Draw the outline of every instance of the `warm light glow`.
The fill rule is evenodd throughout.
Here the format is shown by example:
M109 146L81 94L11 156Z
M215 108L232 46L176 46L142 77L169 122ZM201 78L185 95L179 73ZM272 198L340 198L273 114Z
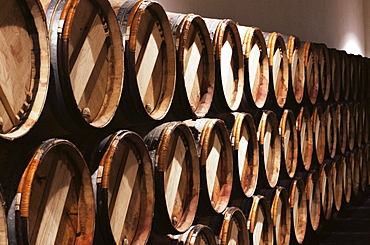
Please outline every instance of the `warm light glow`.
M364 53L361 47L360 41L359 40L357 36L353 33L347 33L344 37L343 42L344 44L342 49L346 51L349 54L353 54L358 55L356 54L364 55Z

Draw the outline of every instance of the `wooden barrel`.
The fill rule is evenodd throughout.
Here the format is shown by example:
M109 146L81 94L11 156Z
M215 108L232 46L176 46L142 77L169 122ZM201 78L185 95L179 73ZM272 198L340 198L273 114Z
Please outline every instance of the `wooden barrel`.
M331 104L326 105L325 116L325 120L327 147L328 145L328 154L330 158L334 158L335 155L337 150L337 123L335 111L335 106Z
M155 128L145 137L144 141L148 148L154 166L155 182L155 198L154 229L157 234L175 234L185 232L192 225L197 209L200 190L200 177L199 162L196 145L190 130L186 125L180 122L169 122L161 125Z
M358 88L359 76L359 63L355 55L351 54L347 54L345 58L341 58L346 60L347 68L349 75L348 82L347 80L348 85L346 84L348 91L348 95L347 95L350 100L356 100L358 96L359 92Z
M341 159L343 168L343 188L344 200L347 202L345 203L350 203L351 199L352 189L352 165L350 160L351 156L350 157L350 152L347 151L346 153L342 155Z
M351 62L349 56L346 51L342 50L338 51L340 60L341 79L340 84L341 82L341 94L344 101L348 101L350 98L350 94L351 94L353 98L357 99L358 89L358 75L357 77L355 76L351 76ZM352 71L354 75L356 72ZM353 68L356 69L358 68Z
M147 149L141 137L132 131L120 130L108 137L100 143L99 147L95 152L95 159L93 164L98 166L96 171L92 176L92 180L95 192L97 219L96 237L95 242L99 243L98 237L101 237L101 243L108 244L126 244L145 243L149 237L154 209L154 185L152 165Z
M296 171L298 159L298 136L296 126L296 120L294 114L291 110L285 109L279 124L279 132L281 139L282 160L280 175L287 175L290 179L294 176Z
M331 69L329 52L327 47L325 43L322 43L318 44L314 44L317 49L318 60L319 70L319 96L321 96L324 101L328 101L330 96L331 84Z
M355 113L354 108L354 103L347 103L346 106L346 112L345 114L347 118L346 120L347 132L347 145L349 150L353 150L355 145L356 135L356 118L354 114Z
M359 76L358 83L358 100L363 100L367 98L368 96L367 91L368 87L367 80L368 82L367 71L368 67L367 66L367 60L363 57L360 55L356 55L356 57L358 61Z
M330 173L330 166L331 160L325 160L320 166L318 174L319 174L319 183L320 187L321 199L322 214L325 219L328 220L330 219L332 214L333 200L333 183L332 176Z
M0 244L8 245L8 233L6 211L6 203L3 198L2 189L0 185L0 201L2 205L0 207Z
M317 100L319 89L319 69L318 58L317 49L314 48L314 44L308 41L304 42L302 42L303 50L303 57L305 73L305 78L306 90L308 98L308 100L311 104L315 104Z
M339 53L336 49L330 48L329 47L329 52L331 68L331 96L334 101L338 101L340 99L341 91L340 86L341 88L341 65Z
M180 235L175 236L174 239L177 240L177 243L171 243L171 245L216 245L217 243L214 235L211 229L207 226L200 224L196 224L188 229L189 230Z
M233 179L233 160L231 143L229 137L224 121L217 119L211 119L206 118L202 119L198 119L195 121L186 121L185 123L193 129L198 148L198 153L200 157L200 187L201 187L199 204L197 212L197 216L202 216L218 214L222 213L225 209L230 199Z
M346 115L347 111L345 105L345 104L340 103L335 105L335 113L336 119L337 125L336 123L337 131L337 144L338 144L337 148L342 154L346 151L347 147L347 137L348 139L347 132L347 126L348 128L347 121L347 117Z
M289 197L289 204L291 215L291 238L291 242L295 242L299 244L302 244L305 237L307 224L307 197L304 183L302 178L296 178L292 180L281 180L278 184L283 186L287 189Z
M367 167L368 167L367 163L368 157L368 152L366 152L366 145L363 145L360 147L362 155L362 160L360 163L360 171L361 177L360 175L361 180L360 184L362 192L365 192L368 185L368 176L367 171L368 173Z
M121 36L114 12L107 1L99 0L94 1L86 0L76 0L72 1L51 1L47 6L47 13L50 35L52 77L50 81L51 105L55 116L65 129L77 131L85 127L103 128L113 119L120 102L123 85L123 72L124 68L123 57L123 50Z
M312 126L311 117L309 110L307 107L301 107L298 115L296 119L297 130L298 136L298 141L299 153L298 155L300 160L299 160L305 170L309 170L311 166L313 153L314 144L313 135L313 130Z
M327 145L326 147L326 137L325 118L324 112L321 106L314 106L313 109L311 118L313 131L314 148L313 155L315 156L315 160L320 164L324 161Z
M233 207L228 207L223 213L223 219L221 229L218 235L218 244L223 245L238 244L249 245L249 234L247 228L247 222L245 217L243 213L239 208Z
M300 39L297 37L292 35L290 36L284 36L284 41L285 41L288 59L289 69L289 80L288 101L291 93L292 93L294 97L294 101L290 102L290 103L294 102L300 104L302 101L304 95L305 77L305 66L303 52Z
M291 231L291 214L289 200L288 192L284 187L280 186L276 186L275 188L264 191L263 194L268 201L270 205L270 209L273 226L274 240L277 244L288 245L290 241Z
M362 118L361 113L360 103L355 102L354 104L353 111L353 115L355 119L355 121L356 127L355 125L356 131L356 143L357 147L360 147L363 143L362 138L363 140L363 127L364 127Z
M240 36L235 22L229 19L214 19L204 18L205 22L210 33L210 36L213 43L215 63L215 87L213 101L211 111L212 114L216 114L233 111L236 111L240 106L242 99L244 87L244 64L242 48Z
M331 163L331 169L330 169L333 186L334 204L335 207L337 211L340 211L342 202L343 192L343 177L344 179L343 172L343 163L340 156L336 156Z
M305 186L306 196L308 203L308 217L309 223L313 231L314 231L318 230L320 222L321 208L321 202L320 189L318 172L314 170L312 170L307 173L306 177Z
M156 2L140 0L128 0L123 3L119 0L109 0L116 13L118 22L121 28L123 38L125 53L126 76L123 94L122 108L128 119L136 123L138 122L163 119L166 115L171 105L174 93L176 77L176 57L175 50L171 28L166 13L161 5Z
M3 2L2 12L3 19L0 29L2 40L2 44L0 50L0 58L2 62L1 74L3 81L0 87L0 137L10 140L14 140L27 134L38 120L43 110L49 84L50 62L48 33L44 14L40 8L39 1L33 0L24 0L20 1L11 0Z
M271 110L276 104L279 108L283 108L286 103L287 96L288 92L289 78L289 69L288 60L285 43L283 37L280 33L272 32L274 33L263 33L265 38L267 47L267 51L269 59L269 101L267 105Z
M232 198L251 197L255 191L258 179L259 161L259 153L256 129L251 115L247 113L240 113L236 112L228 115L228 117L224 120L230 132L230 136L233 153L233 179Z
M215 75L215 68L213 52L213 47L208 30L204 21L199 15L191 14L185 14L171 13L167 12L174 39L176 50L176 68L177 66L175 92L172 105L170 112L175 115L177 119L182 118L200 118L205 116L209 111L212 101L214 89Z
M271 217L271 213L270 208L267 201L262 195L257 195L253 197L251 209L248 216L248 228L249 232L250 244L255 245L259 244L260 245L269 245L273 244L273 225Z
M369 143L365 145L364 150L364 154L363 159L365 165L366 163L367 175L368 185L370 185L370 145Z
M362 151L360 148L356 148L351 152L350 157L350 162L352 174L352 185L353 197L357 197L359 193L360 189L360 180L361 176L360 169L360 165L362 161Z
M275 187L277 183L279 175L280 170L281 156L281 139L278 130L278 123L276 115L273 111L263 111L261 116L259 120L256 118L254 119L258 121L257 138L259 145L259 154L260 168L259 172L258 183L259 188Z
M13 244L92 244L93 240L95 219L94 196L89 171L83 158L79 150L73 144L68 141L59 139L49 139L41 144L34 152L26 168L18 185L17 193L9 210L8 216L9 242Z
M250 109L261 108L264 106L267 99L269 82L269 69L267 49L264 37L260 29L255 27L251 27L241 26L238 25L238 29L241 39L242 46L243 50L244 59L245 83L242 103L241 105L243 109Z
M359 119L361 122L363 126L362 140L363 144L367 144L369 141L370 123L369 119L370 121L369 104L364 101L362 101L359 106Z

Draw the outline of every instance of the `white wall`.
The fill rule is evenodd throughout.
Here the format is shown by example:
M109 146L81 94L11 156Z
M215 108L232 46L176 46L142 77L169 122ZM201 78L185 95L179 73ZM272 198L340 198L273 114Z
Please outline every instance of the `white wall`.
M366 46L365 37L365 33L369 34L370 39L370 13L370 0L259 0L156 0L168 11L186 13L196 13L204 17L221 18L229 18L242 24L248 26L257 26L263 31L271 32L274 31L287 35L294 35L298 37L303 41L321 42L326 43L328 47L346 50L349 53L366 55L365 50ZM370 43L367 48L370 53ZM369 20L365 22L365 18Z

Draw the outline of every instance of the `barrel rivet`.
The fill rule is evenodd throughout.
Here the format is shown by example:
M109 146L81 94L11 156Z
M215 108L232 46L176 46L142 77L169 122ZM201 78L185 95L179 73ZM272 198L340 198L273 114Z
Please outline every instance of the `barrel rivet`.
M177 217L173 216L175 217L172 217L172 223L175 227L178 223Z
M129 243L127 238L124 238L123 243L124 245L128 245Z
M151 112L152 111L152 107L151 104L147 104L145 105L145 109L147 112Z
M91 112L89 108L85 108L82 110L82 114L83 118L85 118L86 119L91 117Z

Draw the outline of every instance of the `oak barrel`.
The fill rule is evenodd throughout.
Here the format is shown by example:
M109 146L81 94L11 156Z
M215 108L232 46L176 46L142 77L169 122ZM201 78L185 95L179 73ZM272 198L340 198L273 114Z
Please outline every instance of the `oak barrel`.
M50 83L51 105L54 115L60 122L62 127L73 132L78 132L83 128L105 128L116 115L116 111L120 102L123 85L123 74L124 68L122 39L115 15L109 3L103 0L72 0L70 1L50 1L46 10L49 25L50 37L52 76Z
M187 121L185 122L192 130L194 134L198 149L198 153L200 157L200 187L201 187L199 204L197 212L198 217L223 213L230 199L233 179L233 160L231 144L225 122L219 119L202 118L195 121Z
M320 166L318 174L319 174L319 182L320 188L321 198L322 216L327 220L331 219L333 205L334 201L332 200L334 199L333 194L333 181L332 176L330 172L330 165L332 160L327 159Z
M255 27L240 26L239 24L238 29L241 39L243 49L244 61L245 79L245 83L242 104L242 109L246 110L247 109L262 108L267 100L269 81L269 69L267 49L264 37L260 29Z
M346 115L347 111L345 107L345 104L339 103L335 105L336 109L336 119L337 125L336 123L337 131L337 144L338 144L337 148L339 152L343 154L346 151L347 147L347 137L348 139L347 132L347 117Z
M361 146L363 142L363 134L364 124L363 126L364 121L362 119L360 104L361 103L355 102L354 101L353 113L353 117L355 118L356 140L355 146L360 147L362 147Z
M9 211L8 216L9 240L11 243L22 244L92 244L93 240L95 219L94 196L89 171L83 158L79 150L73 144L68 141L60 139L50 139L43 142L34 152L19 182L17 192Z
M0 58L2 61L1 76L3 80L0 87L0 137L9 140L13 140L22 137L30 131L38 120L43 110L48 90L50 67L49 39L45 17L38 0L23 0L21 1L9 0L2 3L2 22L0 26L1 39Z
M334 206L338 212L339 210L340 212L342 202L343 192L343 177L344 179L343 172L343 163L340 156L336 156L331 163L331 168L330 170L333 183Z
M185 14L171 13L167 12L174 39L176 50L177 74L175 93L170 113L175 114L177 119L187 117L186 119L193 118L200 118L205 116L209 111L213 98L215 78L215 68L213 52L213 47L207 27L203 19L199 15L191 14Z
M240 36L235 22L229 19L214 19L204 18L206 24L209 31L213 46L215 62L215 87L213 101L211 108L211 114L226 113L232 111L236 111L240 106L242 99L244 87L244 64L242 48Z
M258 195L252 196L252 205L248 217L248 226L250 242L251 245L269 245L273 244L274 237L273 232L273 225L270 208L267 201L264 196Z
M347 118L346 120L347 132L347 136L348 148L349 150L353 150L355 145L356 137L356 120L354 108L355 106L353 102L346 104L346 112L345 114Z
M280 176L287 175L290 179L294 176L296 171L298 159L298 136L296 126L296 120L294 114L291 110L285 109L281 118L279 126L279 133L281 138L282 160L282 165L281 163L282 168L280 171Z
M314 45L316 45L311 42L307 41L306 42L302 42L303 50L303 56L305 71L305 78L306 92L309 103L314 104L316 103L319 91L319 69L318 58L317 49L315 49Z
M259 162L259 177L258 184L259 188L275 187L277 183L280 171L281 157L281 139L278 130L278 123L276 115L273 111L263 111L261 116L259 120L255 118L258 126L257 131L257 139L259 143Z
M368 95L367 90L369 86L367 83L368 79L369 79L367 75L368 69L368 67L367 58L365 58L360 55L356 55L356 57L358 60L358 69L359 74L358 85L358 100L363 100L367 99Z
M307 107L301 107L296 119L298 138L299 156L300 166L303 165L304 170L308 171L310 169L312 161L314 145L313 132L311 117L309 110Z
M110 0L112 6L115 10L122 34L122 39L124 43L125 57L125 72L126 78L123 90L122 111L132 122L136 123L144 121L159 120L163 119L166 115L171 105L173 99L176 79L176 61L175 48L171 29L167 15L162 6L157 2L152 1L136 0L121 1L117 0Z
M269 98L270 102L265 105L271 107L268 109L272 109L276 104L278 108L282 108L286 103L287 96L288 92L289 78L289 72L288 59L286 50L286 46L282 35L276 32L270 33L263 32L267 47L267 51L269 59Z
M157 234L176 234L184 232L189 229L194 220L197 209L200 192L200 174L198 154L195 142L192 134L190 130L184 123L178 122L168 122L156 127L145 136L144 141L148 148L154 168L155 180L155 198L154 229Z
M352 187L353 195L352 195L355 199L358 195L360 190L360 181L361 175L360 170L360 166L362 163L362 151L360 148L356 148L351 152L350 157L350 162L352 173Z
M363 145L359 148L361 148L362 158L362 160L360 164L360 171L361 177L360 175L361 181L360 180L361 191L364 192L365 192L368 184L368 177L367 172L368 172L367 168L368 166L367 164L368 152L366 152L366 145Z
M171 245L216 245L217 243L214 235L211 229L207 226L201 224L197 224L193 226L192 226L184 233L180 235L174 236L173 238L177 240L177 243L171 243Z
M325 43L321 43L319 44L315 44L315 46L317 50L318 59L319 71L319 95L323 100L324 101L328 101L330 97L331 83L331 68L329 52L327 47Z
M100 143L99 147L95 152L94 165L97 165L97 169L92 176L92 180L95 192L97 219L96 233L102 238L102 242L106 244L142 244L146 242L150 233L154 208L154 185L152 165L148 151L141 137L132 131L120 130L109 136Z
M228 115L225 120L226 125L230 132L230 136L233 153L233 179L232 198L251 197L255 191L258 179L259 163L259 152L256 129L254 124L253 117L247 113L234 112Z
M367 170L367 175L368 185L370 185L370 145L369 143L364 146L364 154L363 158L364 164L368 165L367 166L366 168Z
M335 101L339 101L341 94L341 64L340 60L339 51L335 49L331 48L329 48L329 52L331 68L331 98Z
M370 118L369 105L366 101L362 101L360 104L359 109L359 119L361 122L363 126L362 140L363 144L367 144L369 141L370 125Z
M239 208L233 207L228 207L223 213L223 219L220 233L218 235L218 244L223 245L238 244L249 245L249 234L247 228L247 222L245 217L243 213Z
M295 103L300 104L302 101L304 95L305 79L305 65L303 53L300 38L293 35L288 36L283 36L285 41L288 59L289 69L289 81L288 100L290 99L289 97L294 97L294 100L288 102L293 103L288 106L293 106Z
M326 137L326 141L328 148L328 157L333 158L334 158L335 155L337 150L337 137L338 139L337 132L337 123L335 107L333 104L329 104L326 106L325 113L325 117Z
M351 199L352 189L352 165L350 159L350 152L347 151L346 153L342 155L341 159L343 167L343 188L344 200L347 202L345 203L350 203Z
M313 106L311 118L313 131L314 149L313 155L314 155L316 161L320 164L324 161L326 151L327 147L326 140L325 118L324 112L321 106L315 106L314 108Z
M341 58L345 60L347 67L345 68L349 74L349 78L348 81L342 81L347 88L348 92L346 91L348 93L347 98L351 100L357 100L357 97L360 97L359 82L360 84L360 65L361 67L360 60L355 55L351 54L347 54L346 57Z
M351 65L350 56L346 51L342 50L339 51L340 62L341 78L340 84L341 83L341 91L342 99L347 102L350 98L350 94L355 100L357 99L358 89L358 75L355 75L357 72L354 70L358 70L357 65L357 60L353 71L352 72L353 77L352 75L351 77Z
M314 170L310 170L307 174L306 176L305 187L308 204L308 216L309 224L313 231L314 231L318 230L320 222L321 208L321 202L320 189L318 172Z

